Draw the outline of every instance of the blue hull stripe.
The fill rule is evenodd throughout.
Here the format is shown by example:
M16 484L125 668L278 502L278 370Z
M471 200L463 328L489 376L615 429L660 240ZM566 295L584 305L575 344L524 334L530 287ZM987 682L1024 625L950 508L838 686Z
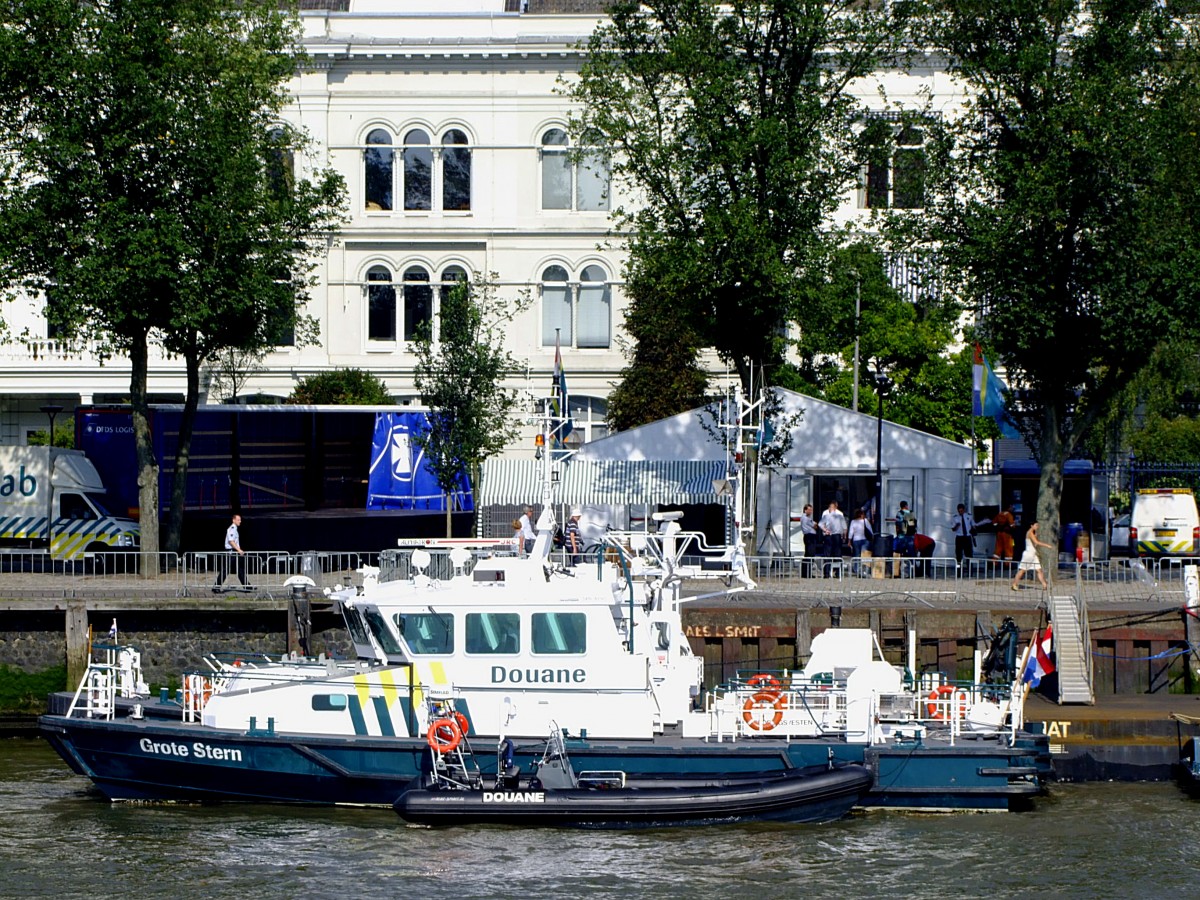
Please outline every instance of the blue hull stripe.
M365 719L360 702L358 698L354 693L348 694L348 706L354 729L355 735L368 735Z
M395 733L385 697L379 696L374 696L371 698L380 727L383 736L394 737Z

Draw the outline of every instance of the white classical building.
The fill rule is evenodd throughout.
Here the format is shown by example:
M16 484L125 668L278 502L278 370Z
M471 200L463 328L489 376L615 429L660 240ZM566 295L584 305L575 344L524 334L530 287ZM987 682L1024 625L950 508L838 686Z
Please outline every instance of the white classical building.
M507 325L508 348L526 367L512 385L537 398L549 391L557 336L561 341L577 433L584 440L603 435L607 395L625 361L621 332L625 302L621 286L622 250L609 211L624 199L612 192L602 158L573 158L562 81L578 69L581 43L601 19L604 0L408 0L305 0L302 17L312 69L296 77L288 115L314 138L313 156L298 165L335 167L347 181L350 219L319 265L309 313L321 324L318 346L276 348L241 393L286 397L300 377L339 367L363 367L381 377L402 404L413 397L411 337L421 321L436 322L440 294L451 283L473 272L495 280L501 297L523 306ZM90 349L69 346L51 333L37 299L5 304L10 341L0 345L0 443L24 443L28 433L48 425L42 406L61 406L68 415L77 405L125 400L129 391L128 361L98 358ZM922 88L952 98L940 72L919 69L881 73L881 83L860 85L862 96L882 109L880 84L887 84L887 104L918 105ZM840 218L854 217L870 206L915 205L900 176L900 147L895 171L864 173L863 188L847 199ZM183 362L152 353L148 389L158 399L179 401L185 392Z

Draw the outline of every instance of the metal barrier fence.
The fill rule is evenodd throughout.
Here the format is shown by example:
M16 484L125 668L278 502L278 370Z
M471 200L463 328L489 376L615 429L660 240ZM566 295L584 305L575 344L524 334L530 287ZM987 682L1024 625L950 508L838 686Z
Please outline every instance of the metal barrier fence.
M158 575L141 572L144 555L134 552L88 553L80 560L56 560L39 551L0 551L3 587L14 594L69 590L107 591L111 593L198 596L212 592L225 566L229 569L220 588L255 596L284 596L290 592L289 580L300 575L311 579L318 590L362 584L362 566L380 566L382 580L407 579L414 574L408 549L379 552L281 551L248 551L243 558L224 552L158 554ZM1024 606L1045 596L1033 575L1027 573L1014 592L1011 588L1018 564L990 559L968 559L960 569L952 557L816 558L765 556L748 559L749 573L757 583L759 594L805 597L817 605L911 602L930 605L1001 605L1018 601ZM1200 564L1200 558L1122 559L1091 562L1063 562L1045 573L1051 593L1085 596L1089 604L1116 602L1182 604L1184 566ZM433 551L424 573L434 579L450 578L457 566L446 552ZM474 558L457 563L464 573L470 573ZM551 561L565 565L567 555L556 550ZM239 558L244 564L245 580L239 578ZM583 566L595 565L594 557L585 557Z

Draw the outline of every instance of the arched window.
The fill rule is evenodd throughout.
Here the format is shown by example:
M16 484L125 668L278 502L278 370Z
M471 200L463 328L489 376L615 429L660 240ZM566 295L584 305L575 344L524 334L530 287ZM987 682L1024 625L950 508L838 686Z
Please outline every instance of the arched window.
M288 136L284 129L277 127L269 131L266 152L266 167L265 171L269 195L276 200L286 199L292 195L294 188L294 153L288 142Z
M450 129L442 137L442 183L443 211L469 211L471 207L471 155L466 134L458 129Z
M396 341L396 293L391 273L385 266L373 266L367 272L368 314L368 341Z
M608 348L611 340L611 289L607 281L607 275L603 268L597 265L588 265L583 270L580 277L578 317L578 338L575 346L582 348Z
M431 209L433 158L433 151L428 133L421 129L412 129L404 136L403 166L404 188L404 209L411 211L427 211Z
M541 139L542 186L542 208L584 211L603 211L609 209L610 169L607 156L600 151L585 151L573 159L566 131L555 126L545 131Z
M393 171L394 153L391 136L385 129L374 129L367 136L368 147L364 152L364 198L365 209L369 211L389 211L393 209Z
M403 279L404 313L404 341L414 341L432 327L433 293L429 273L420 266L411 266L405 270Z
M571 287L568 283L568 272L560 265L550 265L543 271L541 279L541 292L543 329L542 342L543 346L553 346L557 338L564 346L572 346L573 340L571 298Z
M542 209L571 209L572 185L571 165L567 149L567 136L564 130L557 128L551 128L542 135Z

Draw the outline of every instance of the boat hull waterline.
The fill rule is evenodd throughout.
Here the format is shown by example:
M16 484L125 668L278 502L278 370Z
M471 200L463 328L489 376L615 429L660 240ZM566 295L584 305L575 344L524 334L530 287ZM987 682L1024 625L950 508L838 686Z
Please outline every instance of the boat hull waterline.
M261 802L388 807L427 768L428 744L420 738L323 736L222 730L152 718L103 720L47 715L40 718L41 733L75 772L90 778L105 797L114 801ZM996 740L965 741L952 748L926 744L917 752L901 746L871 747L835 742L740 741L723 743L677 738L646 741L571 741L571 755L586 769L620 769L636 779L672 776L745 778L834 763L866 764L875 777L859 804L866 806L929 809L1000 810L1022 807L1041 790L1035 779L1024 777L1037 766L1037 747L1009 747ZM527 769L539 755L544 741L518 743L516 763Z

